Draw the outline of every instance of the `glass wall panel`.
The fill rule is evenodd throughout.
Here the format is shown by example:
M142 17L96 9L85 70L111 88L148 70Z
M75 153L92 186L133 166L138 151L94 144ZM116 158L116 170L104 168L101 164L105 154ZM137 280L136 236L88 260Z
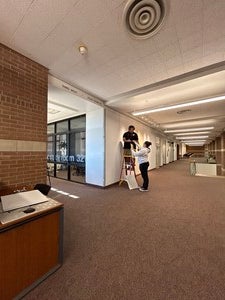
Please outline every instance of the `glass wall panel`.
M69 155L68 154L68 135L66 134L57 134L56 137L56 161L59 162L65 162L67 161L65 156Z
M66 164L56 164L56 177L59 178L64 179L68 179L68 165Z
M55 164L53 163L47 163L48 172L49 176L54 176L54 168Z
M61 178L78 182L85 182L85 146L86 134L86 115L62 121L52 124L48 125L47 157L49 173L51 176L55 176Z
M55 124L49 124L47 127L47 134L54 134L55 128Z
M50 162L54 162L55 145L55 136L53 135L49 135L47 139L47 161Z
M71 180L75 181L84 182L85 180L85 132L72 132L74 133L70 133L70 151L69 162L71 167L70 170L70 176Z
M55 135L51 134L52 135L48 135L47 140L47 165L48 173L50 176L54 176L55 173L54 168L55 151Z
M86 116L81 116L70 120L70 128L71 130L80 131L84 131L86 127Z
M64 121L63 121L56 123L56 132L58 133L63 132L67 132L68 130L68 120Z

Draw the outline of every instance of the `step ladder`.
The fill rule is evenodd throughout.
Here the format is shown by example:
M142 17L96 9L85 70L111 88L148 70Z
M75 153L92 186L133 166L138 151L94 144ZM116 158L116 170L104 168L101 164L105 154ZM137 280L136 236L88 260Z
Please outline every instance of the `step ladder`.
M127 179L128 175L133 175L136 180L135 163L135 158L133 157L130 149L123 149L122 159L121 166L120 178L119 185L121 185L125 180L127 183Z

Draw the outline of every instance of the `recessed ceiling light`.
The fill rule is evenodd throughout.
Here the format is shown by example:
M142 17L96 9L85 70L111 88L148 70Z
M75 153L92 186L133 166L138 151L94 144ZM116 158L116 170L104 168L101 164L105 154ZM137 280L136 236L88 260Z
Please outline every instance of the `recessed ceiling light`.
M199 128L190 128L182 129L166 130L163 132L168 133L183 132L196 131L211 130L215 128L213 127L203 127Z
M145 114L157 112L169 110L182 107L186 107L191 106L208 103L212 102L221 101L225 100L225 95L221 96L205 99L195 101L191 102L184 103L168 106L156 108L144 110L137 112L133 112L132 114L136 116Z

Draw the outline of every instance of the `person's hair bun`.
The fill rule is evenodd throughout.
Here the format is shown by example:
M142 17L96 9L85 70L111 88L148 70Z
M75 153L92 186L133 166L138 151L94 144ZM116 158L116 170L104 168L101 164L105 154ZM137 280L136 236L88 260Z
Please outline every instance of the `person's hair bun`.
M145 141L144 143L148 149L152 144L152 143L148 141Z

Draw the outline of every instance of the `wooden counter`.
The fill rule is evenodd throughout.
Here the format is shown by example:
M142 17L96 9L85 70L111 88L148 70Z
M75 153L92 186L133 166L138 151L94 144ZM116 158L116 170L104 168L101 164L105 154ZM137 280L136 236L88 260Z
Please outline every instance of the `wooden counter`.
M12 221L8 221L3 224L0 223L0 299L4 300L19 299L22 297L38 284L55 271L62 265L63 251L63 205L49 198L49 201L42 204L34 205L35 211L29 214L24 214L18 213L18 219Z

